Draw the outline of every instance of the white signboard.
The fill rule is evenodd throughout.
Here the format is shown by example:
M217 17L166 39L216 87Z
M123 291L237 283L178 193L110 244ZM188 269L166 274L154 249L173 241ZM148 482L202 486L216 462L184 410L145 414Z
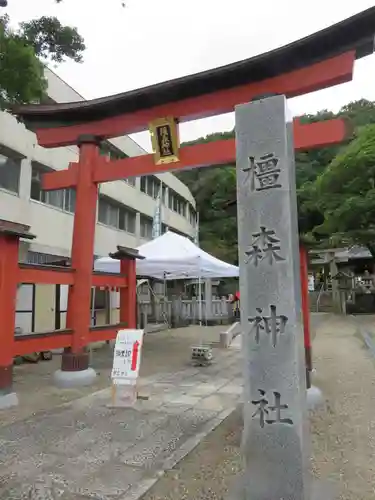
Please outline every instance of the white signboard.
M111 376L114 384L135 385L138 377L140 365L144 330L123 329L118 332L115 343L113 365Z
M308 278L308 288L309 292L313 292L315 289L315 280L313 275L309 275Z

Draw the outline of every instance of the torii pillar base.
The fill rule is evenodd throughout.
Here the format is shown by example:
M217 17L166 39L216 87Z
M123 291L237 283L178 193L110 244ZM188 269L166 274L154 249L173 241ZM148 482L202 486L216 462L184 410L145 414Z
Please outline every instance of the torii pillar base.
M92 368L87 368L86 370L78 371L64 371L60 369L55 372L53 377L54 385L59 388L63 389L80 387L89 386L93 384L96 378L96 371Z
M0 367L0 410L6 409L18 405L18 397L16 393L12 391L13 365L11 365L7 367Z
M307 390L307 406L309 411L312 411L324 405L325 400L322 391L317 387L313 385L311 385Z
M69 350L65 350L62 356L62 361L61 368L55 372L53 377L54 383L57 387L65 389L66 388L72 388L92 385L96 378L96 373L94 369L89 366L89 355L87 352L77 353L73 353Z
M2 410L18 406L18 402L19 403L17 394L15 392L11 392L11 393L0 395L0 410Z

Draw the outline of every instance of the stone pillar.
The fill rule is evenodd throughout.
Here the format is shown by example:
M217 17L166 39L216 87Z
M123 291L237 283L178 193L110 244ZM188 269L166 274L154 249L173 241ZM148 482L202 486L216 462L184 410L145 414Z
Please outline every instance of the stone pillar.
M243 451L245 460L244 484L241 499L252 500L310 500L309 462L310 458L306 388L305 358L301 311L301 294L299 264L298 231L292 118L288 111L285 97L280 95L259 100L236 107L237 192L241 306L241 329L243 333L244 373L245 378Z
M340 314L341 312L341 304L340 293L337 279L333 279L338 273L338 269L335 256L335 252L329 252L329 271L331 275L332 297L333 308L335 313Z
M210 279L206 279L205 282L205 295L204 293L205 305L204 316L203 321L205 320L206 325L207 324L212 324L213 320L213 309L212 298L213 300L212 293L212 280Z

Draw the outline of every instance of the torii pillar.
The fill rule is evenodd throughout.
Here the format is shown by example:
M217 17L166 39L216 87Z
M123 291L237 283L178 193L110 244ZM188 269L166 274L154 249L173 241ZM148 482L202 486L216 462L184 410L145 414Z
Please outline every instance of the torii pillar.
M111 253L108 255L113 259L120 260L120 274L127 276L127 286L120 289L120 323L127 323L127 328L134 329L137 327L136 300L136 287L137 283L136 276L136 259L144 259L144 257L139 254L138 250L121 246L117 246L117 252Z
M17 405L18 403L18 398L12 387L13 361L16 355L14 338L15 332L16 300L17 294L18 276L19 240L22 238L30 240L36 237L29 232L29 226L19 224L4 220L0 220L0 331L0 410L6 408Z
M74 284L69 287L67 316L66 325L67 329L72 330L72 345L63 351L61 369L54 374L54 383L61 388L89 385L95 380L96 374L93 368L89 367L89 354L86 347L90 342L89 336L91 295L95 237L96 216L98 197L98 184L93 181L95 167L100 157L99 147L100 138L89 135L84 135L79 138L78 144L79 150L79 161L75 168L76 178L76 207L74 219L71 263L75 273Z

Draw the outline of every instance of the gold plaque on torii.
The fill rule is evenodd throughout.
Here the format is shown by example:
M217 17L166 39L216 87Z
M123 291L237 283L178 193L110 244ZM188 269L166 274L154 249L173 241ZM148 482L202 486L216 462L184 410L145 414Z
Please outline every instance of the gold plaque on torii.
M151 135L152 144L154 155L154 160L157 165L181 161L179 159L179 149L180 145L179 140L179 133L177 121L174 117L164 117L166 118L161 118L154 121L149 124L149 128Z

